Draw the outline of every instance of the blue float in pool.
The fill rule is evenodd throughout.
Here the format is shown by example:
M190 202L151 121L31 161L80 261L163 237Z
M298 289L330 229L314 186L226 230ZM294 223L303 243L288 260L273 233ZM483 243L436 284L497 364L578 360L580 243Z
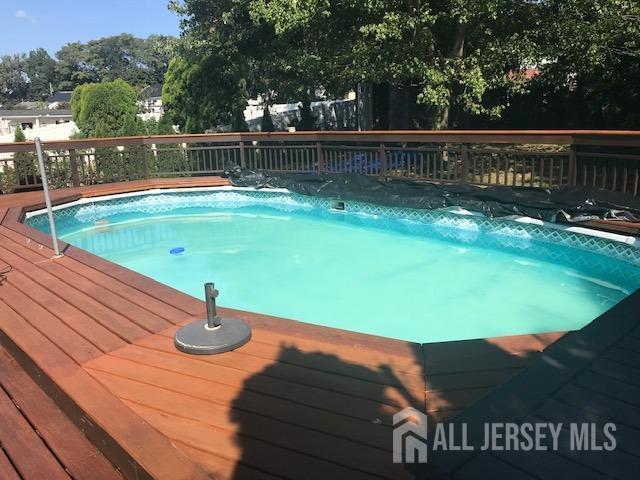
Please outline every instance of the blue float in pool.
M174 247L168 252L173 255L177 255L182 254L185 250L185 248L183 247Z

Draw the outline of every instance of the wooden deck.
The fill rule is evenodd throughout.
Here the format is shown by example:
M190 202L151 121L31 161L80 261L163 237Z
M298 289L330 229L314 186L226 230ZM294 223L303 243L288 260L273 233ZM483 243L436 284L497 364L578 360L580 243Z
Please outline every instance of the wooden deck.
M65 246L65 256L54 260L47 237L19 223L23 210L41 206L43 200L40 192L0 196L0 271L6 264L14 267L0 287L0 342L100 451L127 478L184 479L227 478L411 478L414 474L391 462L391 416L401 408L411 406L426 412L433 419L446 419L463 412L535 362L546 347L561 337L562 333L431 344L415 344L337 330L247 312L225 311L245 319L253 328L253 340L236 351L217 356L192 357L174 349L171 336L178 326L204 315L204 303L161 284L71 246ZM107 185L55 192L56 203L89 196L151 188L225 184L221 178L196 178ZM77 474L73 478L95 478Z
M501 478L526 479L538 478L551 479L595 479L608 478L624 480L636 479L640 470L640 290L636 292L581 330L568 334L547 349L541 356L519 375L493 391L455 419L455 423L476 426L470 430L471 442L483 436L478 427L486 422L562 422L564 426L559 438L559 450L542 452L504 451L500 452L477 451L452 454L440 453L431 462L451 479ZM604 441L603 426L609 422L615 423L616 448L611 451L602 450L580 451L572 447L569 423L593 423L596 427L590 434L589 445L602 446Z
M0 478L4 480L36 480L46 478L52 480L66 480L82 478L98 480L122 480L121 476L96 448L72 422L38 386L34 381L2 347L0 347Z

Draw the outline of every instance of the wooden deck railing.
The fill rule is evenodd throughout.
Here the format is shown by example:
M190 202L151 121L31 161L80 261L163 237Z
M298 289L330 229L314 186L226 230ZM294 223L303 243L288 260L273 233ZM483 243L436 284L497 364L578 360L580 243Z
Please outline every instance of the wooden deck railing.
M228 164L234 164L253 169L264 169L287 172L348 172L447 182L536 187L567 185L588 185L639 195L640 131L377 131L364 132L237 133L49 141L43 144L48 156L49 178L54 188L158 177L211 175L222 172ZM3 193L41 188L40 178L34 155L34 143L0 144L0 173Z

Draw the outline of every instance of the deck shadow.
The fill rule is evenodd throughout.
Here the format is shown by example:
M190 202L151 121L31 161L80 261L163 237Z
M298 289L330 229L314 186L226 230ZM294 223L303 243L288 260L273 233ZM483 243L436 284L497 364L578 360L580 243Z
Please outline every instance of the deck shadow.
M235 442L241 452L231 479L240 480L258 478L264 474L294 478L426 478L431 470L420 464L393 464L393 415L406 407L412 407L427 414L430 427L457 414L515 375L540 354L535 337L515 337L510 341L477 340L414 345L412 349L417 370L414 376L407 376L398 366L383 362L366 364L356 363L322 351L304 351L293 345L281 344L277 360L245 380L229 411L230 420L236 425ZM291 365L304 366L311 371L340 376L355 383L344 397L343 408L327 403L327 421L338 423L318 429L318 419L312 411L293 409L286 422L281 422L282 431L271 425L274 430L269 436L276 442L265 441L265 432L256 435L256 413L262 410L250 393L264 387L264 377L285 378ZM272 447L284 444L276 439L289 432L308 436L299 443L293 442L287 451ZM270 394L281 399L292 397L286 385L276 383ZM325 385L314 383L319 395L335 393L330 381ZM415 381L418 377L422 383L422 391L417 391ZM545 338L539 343L546 346L552 340ZM341 418L348 422L349 428L339 424ZM317 415L321 417L326 414L316 407Z

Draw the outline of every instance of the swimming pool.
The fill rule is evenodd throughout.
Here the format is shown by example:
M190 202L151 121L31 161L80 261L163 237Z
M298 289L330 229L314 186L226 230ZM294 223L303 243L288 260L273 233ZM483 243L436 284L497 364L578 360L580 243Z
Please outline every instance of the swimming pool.
M427 342L580 329L640 286L640 249L622 243L543 226L455 213L399 209L346 201L345 210L335 210L330 200L278 191L224 188L173 192L159 191L125 195L103 200L85 200L55 209L60 239L201 299L203 282L214 281L221 292L220 305L354 331L419 342ZM47 216L39 213L29 216L24 222L47 233ZM185 248L182 254L170 254L175 247Z

